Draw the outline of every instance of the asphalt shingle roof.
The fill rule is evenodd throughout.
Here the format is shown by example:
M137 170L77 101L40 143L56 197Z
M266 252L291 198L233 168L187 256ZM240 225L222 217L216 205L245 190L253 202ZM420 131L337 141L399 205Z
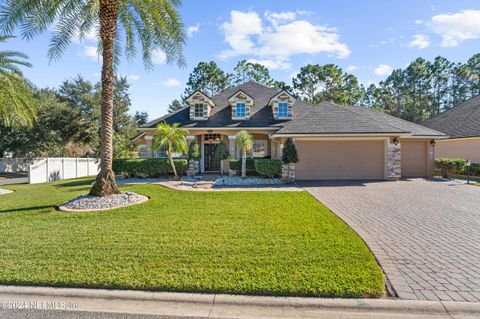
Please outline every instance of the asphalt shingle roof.
M297 99L293 106L293 118L289 120L274 120L271 107L267 105L269 100L280 91L252 82L248 82L226 90L211 98L215 104L208 120L200 121L191 121L188 107L154 120L140 127L143 128L155 128L157 124L164 121L170 124L178 122L185 128L199 128L232 127L247 128L252 127L273 128L277 129L276 134L409 134L421 136L442 136L443 134L428 128L412 123L360 106L340 106L330 103L320 103L316 107ZM242 121L231 119L231 108L228 103L228 98L240 90L255 99L250 120Z
M441 114L436 117L426 121L423 125L430 128L444 132L452 138L476 137L480 136L480 95L478 95Z

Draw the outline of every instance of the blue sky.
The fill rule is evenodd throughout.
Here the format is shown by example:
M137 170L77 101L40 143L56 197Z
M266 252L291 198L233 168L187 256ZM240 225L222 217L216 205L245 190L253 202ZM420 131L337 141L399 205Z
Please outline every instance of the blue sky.
M237 61L243 59L258 61L269 67L273 78L290 82L292 75L304 65L310 63L326 64L333 63L356 75L362 83L367 84L384 79L393 68L405 67L409 62L419 56L429 59L442 55L453 61L465 61L472 55L480 52L480 2L476 0L428 1L346 1L305 1L301 0L291 1L278 0L274 1L203 1L185 0L180 10L188 36L185 48L187 66L184 70L165 64L164 57L160 51L155 56L156 65L154 71L145 71L141 59L130 63L123 61L119 69L119 74L127 76L131 82L132 111L143 110L148 112L151 119L164 114L170 101L180 96L191 71L198 62L214 60L227 72L231 72ZM101 66L96 55L96 44L94 39L73 42L61 60L48 62L47 52L50 35L47 33L28 42L16 39L9 42L6 47L24 52L30 56L33 68L25 70L25 75L38 87L56 87L65 79L74 77L79 73L91 81L98 80Z

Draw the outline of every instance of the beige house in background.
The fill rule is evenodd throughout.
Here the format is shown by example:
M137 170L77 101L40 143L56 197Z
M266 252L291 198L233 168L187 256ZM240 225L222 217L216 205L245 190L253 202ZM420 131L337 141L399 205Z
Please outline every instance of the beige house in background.
M480 163L480 96L477 96L441 114L436 117L425 122L424 125L433 129L441 131L450 136L450 139L438 141L436 148L436 158L461 158L469 160L474 163Z
M164 122L171 124L178 123L189 132L187 138L188 142L196 141L201 147L200 172L220 172L220 163L215 157L216 145L223 140L228 144L232 159L239 159L241 153L235 143L235 135L241 130L247 130L253 135L254 147L249 157L281 159L283 146L287 138L292 138L298 150L299 160L295 168L295 176L297 180L340 179L398 179L402 177L427 177L433 175L434 163L435 139L447 138L443 133L360 106L340 106L329 103L321 103L314 106L297 99L286 91L278 91L253 82L249 82L230 88L211 97L198 90L186 99L186 106L182 109L152 121L142 126L141 133L135 138L141 147L141 157L166 157L165 150L152 150L152 140L158 124ZM227 173L228 165L224 165Z

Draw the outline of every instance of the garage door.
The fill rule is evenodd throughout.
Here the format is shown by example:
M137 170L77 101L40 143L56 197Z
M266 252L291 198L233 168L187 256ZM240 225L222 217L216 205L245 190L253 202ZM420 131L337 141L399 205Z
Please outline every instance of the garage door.
M299 161L296 166L296 178L300 180L331 179L384 179L384 166L385 154L384 141L296 141L296 145L299 157Z
M427 142L423 141L406 141L402 140L401 143L401 164L402 176L407 177L423 177L427 176Z

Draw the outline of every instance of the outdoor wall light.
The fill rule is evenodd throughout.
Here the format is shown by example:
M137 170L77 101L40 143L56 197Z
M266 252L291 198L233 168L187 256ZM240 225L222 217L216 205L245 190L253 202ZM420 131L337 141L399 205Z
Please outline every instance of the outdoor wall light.
M433 138L430 142L431 146L435 147L436 143L436 142Z
M398 137L395 137L393 140L394 145L398 145L399 142Z

